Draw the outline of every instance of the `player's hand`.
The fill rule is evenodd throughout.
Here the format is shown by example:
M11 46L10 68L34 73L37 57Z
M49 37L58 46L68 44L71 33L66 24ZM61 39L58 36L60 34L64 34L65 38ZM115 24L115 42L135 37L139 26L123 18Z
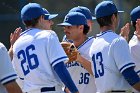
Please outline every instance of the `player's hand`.
M140 40L140 20L139 18L136 22L136 29L135 33L138 39Z
M128 42L130 29L130 24L129 23L125 23L127 24L121 28L121 29L120 35L123 36Z
M67 87L66 86L64 90L65 92L66 93L71 93Z
M13 34L12 32L10 35L10 42L11 46L8 52L12 61L13 57L13 45L18 38L19 38L20 34L22 31L21 27L17 28L16 28Z
M64 90L65 92L66 93L71 93L67 87L66 86ZM78 93L80 92L76 92L74 93Z
M15 29L14 33L11 33L10 38L10 44L13 45L18 38L19 38L20 34L22 31L21 27L19 27Z

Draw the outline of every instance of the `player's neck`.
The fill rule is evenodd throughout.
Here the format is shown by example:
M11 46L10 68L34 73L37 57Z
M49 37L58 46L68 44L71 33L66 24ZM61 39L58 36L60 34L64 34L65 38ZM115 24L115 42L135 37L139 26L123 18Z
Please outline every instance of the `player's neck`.
M100 27L101 32L108 31L106 30L110 30L114 31L115 30L113 26L102 26L104 27Z
M83 36L80 38L76 40L74 40L74 44L77 48L78 47L86 41L88 37L86 36L87 35Z

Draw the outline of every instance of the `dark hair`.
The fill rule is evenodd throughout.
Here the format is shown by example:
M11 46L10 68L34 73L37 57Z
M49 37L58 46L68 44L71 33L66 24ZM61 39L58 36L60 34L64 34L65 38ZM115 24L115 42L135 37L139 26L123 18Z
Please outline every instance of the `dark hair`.
M32 26L30 27L35 27L38 22L38 21L40 17L36 17L38 18L35 18L31 20L23 21L23 22L25 25L27 27Z
M132 22L132 25L136 31L136 22Z
M90 27L88 25L84 25L84 28L83 33L86 35L89 31Z
M118 12L112 14L111 15L98 18L97 17L97 21L100 26L100 27L107 26L111 25L112 23L111 18L113 14L117 17Z

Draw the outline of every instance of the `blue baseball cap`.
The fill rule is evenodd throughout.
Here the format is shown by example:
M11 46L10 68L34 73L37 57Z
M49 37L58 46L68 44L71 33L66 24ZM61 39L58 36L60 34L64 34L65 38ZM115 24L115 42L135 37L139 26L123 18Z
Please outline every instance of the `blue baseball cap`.
M93 17L91 12L87 7L80 6L72 8L69 12L79 12L83 14L84 14L88 21L89 20L95 20L96 18L97 17Z
M95 14L96 18L98 18L111 15L112 14L118 12L125 12L123 11L118 11L118 9L117 9L115 4L111 1L103 1L97 5L95 9Z
M87 25L87 19L86 18L82 13L78 12L69 12L65 17L63 23L58 24L58 25L63 26L68 26L81 25Z
M57 14L50 14L47 9L43 8L43 10L45 14L44 18L45 20L49 20L54 18L59 15Z
M27 21L28 19L28 21L38 17L42 15L44 15L44 19L47 20L49 20L57 16L57 14L53 15L55 14L50 14L46 9L42 8L43 7L39 4L35 3L29 3L23 7L21 11L21 18L23 21Z
M140 6L139 6L135 8L131 11L130 16L131 16L131 20L132 22L136 22L138 18L139 20L140 16Z

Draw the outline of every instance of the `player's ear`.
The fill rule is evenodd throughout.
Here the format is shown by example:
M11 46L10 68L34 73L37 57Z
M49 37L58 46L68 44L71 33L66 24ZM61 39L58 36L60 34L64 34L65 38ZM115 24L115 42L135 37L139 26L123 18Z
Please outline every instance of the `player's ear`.
M79 25L79 29L83 30L84 29L84 25Z
M114 13L111 17L111 21L113 25L114 22L119 22L116 20L118 20L116 16L115 15Z
M115 19L115 17L114 13L111 17L111 18L112 23Z
M41 15L38 20L38 23L42 23L42 22L44 19L45 18Z

